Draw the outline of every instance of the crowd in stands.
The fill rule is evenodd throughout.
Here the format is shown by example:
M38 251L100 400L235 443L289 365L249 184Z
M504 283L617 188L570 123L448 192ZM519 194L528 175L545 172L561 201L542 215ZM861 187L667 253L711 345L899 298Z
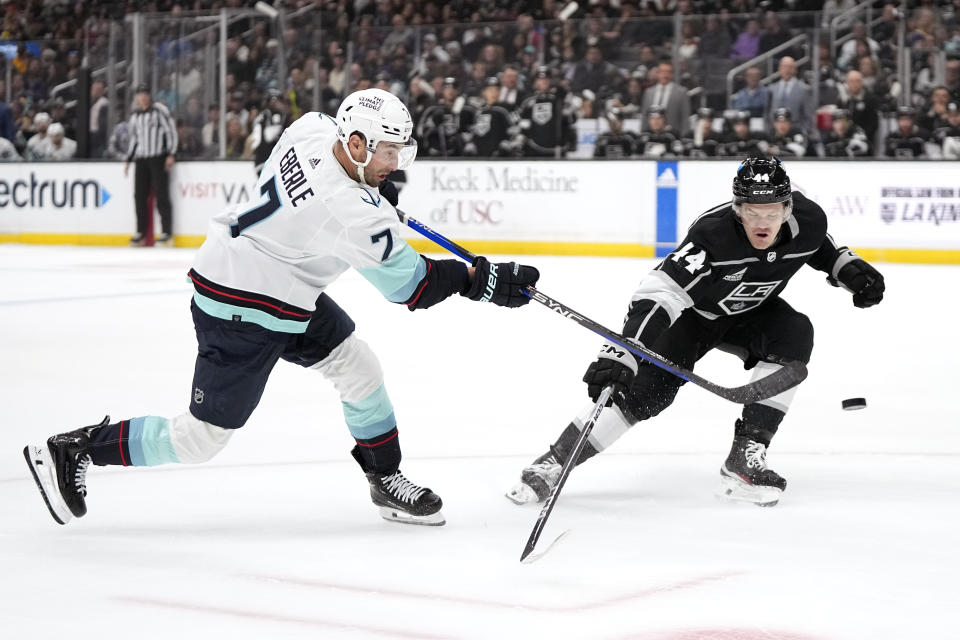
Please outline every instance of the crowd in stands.
M770 151L787 156L960 158L960 0L875 2L872 13L843 14L857 4L852 0L584 0L572 14L566 2L513 0L305 0L271 3L287 13L312 7L304 24L288 23L282 34L267 20L232 21L227 42L226 105L205 102L202 69L210 63L201 48L162 34L150 44L158 69L153 99L164 103L176 117L181 159L220 157L220 119L224 119L226 158L253 158L264 134L263 111L279 127L312 110L334 113L344 94L375 85L399 95L412 111L421 157L558 157L575 151L582 122L597 122L592 154L598 157L740 156L753 151ZM70 91L51 97L52 88L76 77L85 53L104 45L110 23L132 12L167 12L172 21L188 13L253 7L253 0L131 1L3 0L0 36L11 86L0 77L0 158L65 159L75 154L76 114L69 112ZM122 157L126 146L123 122L108 123L104 83L93 82L90 115L90 157ZM728 99L725 83L727 71L773 49L772 66L745 64ZM898 74L901 20L912 67ZM121 93L115 106L122 117L130 111L130 99ZM789 44L795 36L820 31L818 40ZM846 39L831 48L831 22Z

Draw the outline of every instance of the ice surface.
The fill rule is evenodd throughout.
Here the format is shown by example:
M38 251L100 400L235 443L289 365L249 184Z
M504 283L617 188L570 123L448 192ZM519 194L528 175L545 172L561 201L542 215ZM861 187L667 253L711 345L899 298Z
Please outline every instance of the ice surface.
M143 469L93 468L88 476L89 514L63 528L49 518L21 456L23 445L100 419L179 414L187 405L196 345L188 309L191 251L0 246L0 505L0 638L537 638L779 640L959 638L960 411L956 402L960 268L879 264L887 279L887 299L877 308L860 310L810 268L798 275L783 297L812 317L818 335L809 373L767 459L790 483L779 506L768 510L714 499L738 407L687 384L670 410L633 431L571 476L541 540L541 548L566 529L571 532L536 564L518 563L540 505L517 507L503 497L523 466L543 451L586 399L580 376L598 347L594 335L538 305L510 311L458 299L416 314L386 302L360 277L349 271L329 292L356 320L359 334L379 353L399 421L406 476L441 493L448 525L438 528L405 526L381 521L354 462L337 395L320 375L280 362L258 410L222 453L207 465ZM539 288L594 319L618 329L632 288L655 261L630 259L527 258L543 272ZM719 353L704 360L697 372L729 387L748 380L736 359ZM845 413L842 398L865 396L867 410Z

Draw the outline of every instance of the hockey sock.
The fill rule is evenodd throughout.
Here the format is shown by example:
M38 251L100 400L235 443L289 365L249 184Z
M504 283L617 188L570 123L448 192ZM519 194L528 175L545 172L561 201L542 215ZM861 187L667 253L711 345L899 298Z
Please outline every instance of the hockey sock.
M576 443L580 435L581 429L571 421L560 435L555 444L551 445L550 449L561 465L565 462ZM576 465L581 464L598 453L598 450L588 440L584 446Z
M776 433L785 414L777 409L758 403L754 403L744 406L741 420L737 420L735 426L735 436L744 436L768 446Z
M155 416L145 416L123 421L94 429L89 433L89 451L94 465L150 466L179 461L170 440L169 420Z
M401 457L401 452L398 435L398 431L395 427L386 433L367 439L356 439L357 445L352 449L351 454L365 472L389 475L395 473L399 468Z

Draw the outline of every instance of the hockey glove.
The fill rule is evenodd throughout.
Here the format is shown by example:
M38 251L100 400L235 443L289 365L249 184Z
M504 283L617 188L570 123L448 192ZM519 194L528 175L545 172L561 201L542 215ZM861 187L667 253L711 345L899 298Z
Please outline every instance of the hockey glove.
M475 259L473 263L475 270L474 278L467 292L463 294L471 300L491 302L499 306L508 307L518 307L526 304L531 300L524 292L525 287L535 285L539 277L539 271L533 267L512 262L508 263L491 263L484 257L480 256Z
M583 381L587 384L589 396L595 403L603 388L610 385L612 389L611 398L616 405L622 409L626 408L626 398L637 371L637 362L632 353L616 344L605 342L602 347L596 361L590 364L583 377Z
M829 282L835 286L842 286L853 294L853 304L859 308L866 308L881 302L885 289L884 278L876 269L850 251L847 255L854 257L839 269L835 278L828 278Z
M398 205L399 197L399 192L395 184L392 181L384 179L379 186L379 192L391 205L395 207Z

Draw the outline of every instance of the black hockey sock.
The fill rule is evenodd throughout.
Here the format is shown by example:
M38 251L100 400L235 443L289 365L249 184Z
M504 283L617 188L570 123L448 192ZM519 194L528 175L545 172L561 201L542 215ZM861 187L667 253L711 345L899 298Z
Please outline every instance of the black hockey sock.
M397 427L386 433L369 439L356 439L357 445L352 449L351 454L365 472L391 475L399 469L401 454Z
M110 465L118 465L127 466L132 464L128 444L130 428L130 420L125 420L117 423L95 428L89 434L89 450L94 464L99 466Z
M553 444L550 448L559 463L563 464L569 456L579 437L581 432L574 423L570 423L561 434L554 445ZM585 444L577 462L578 465L599 453L588 440Z
M745 406L742 415L742 419L735 421L735 436L745 436L768 447L785 415L782 411L762 404L754 403Z

